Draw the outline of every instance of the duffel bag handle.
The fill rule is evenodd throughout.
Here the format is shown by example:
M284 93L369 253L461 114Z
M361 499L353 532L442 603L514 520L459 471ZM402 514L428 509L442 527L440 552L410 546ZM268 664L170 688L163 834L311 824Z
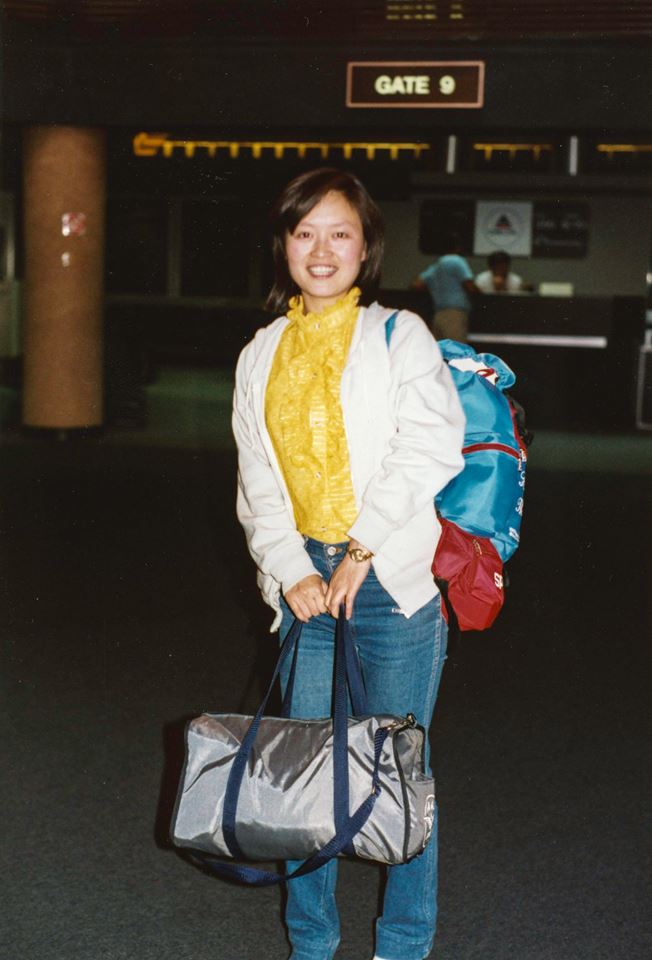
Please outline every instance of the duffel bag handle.
M335 682L333 713L334 816L336 835L324 849L309 860L320 859L307 872L314 870L343 850L352 854L351 841L368 817L375 801L375 779L380 756L379 749L373 776L372 793L351 818L349 814L348 738L347 679L355 714L360 715L367 713L366 698L359 662L353 643L350 624L345 615L345 607L341 605L336 627ZM238 798L248 759L254 744L263 713L277 677L289 656L294 655L288 686L291 692L296 664L296 650L303 624L295 619L282 646L270 684L261 704L248 729L231 766L224 797L222 827L225 844L234 859L246 859L236 837L235 828ZM321 855L332 845L337 848L322 860ZM360 822L351 833L353 821ZM229 868L248 871L253 868Z
M341 604L335 634L335 675L333 713L333 799L334 819L336 834L345 831L349 816L348 722L347 681L350 690L354 714L360 716L367 713L366 697L359 662L353 641L350 623L346 618L345 607ZM345 845L344 852L350 856L354 854L351 842Z
M368 714L367 699L359 659L353 642L350 624L344 615L344 608L342 604L336 628L336 653L338 640L344 649L344 657L339 660L345 669L344 682L339 677L339 688L344 688L347 684L354 716L364 716ZM282 703L281 717L290 717L299 646L298 642L293 644L294 648L291 667ZM293 626L298 623L301 628L301 623L295 619ZM338 689L338 681L336 676L335 688Z

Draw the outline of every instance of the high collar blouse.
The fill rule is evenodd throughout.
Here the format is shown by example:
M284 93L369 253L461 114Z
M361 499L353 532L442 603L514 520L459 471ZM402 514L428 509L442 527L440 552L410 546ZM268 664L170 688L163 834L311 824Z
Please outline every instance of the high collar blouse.
M348 294L319 313L305 312L302 297L292 299L287 315L289 322L276 350L265 394L266 423L292 500L297 528L303 534L326 543L338 543L348 540L346 532L356 518L357 511L351 477L349 455L340 398L340 384L358 314L359 289L353 288Z

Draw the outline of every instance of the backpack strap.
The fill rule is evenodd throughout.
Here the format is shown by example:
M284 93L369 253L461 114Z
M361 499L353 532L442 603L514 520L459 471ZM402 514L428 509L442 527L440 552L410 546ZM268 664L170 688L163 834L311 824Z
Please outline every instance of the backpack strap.
M385 336L387 347L389 347L397 316L400 311L396 310L388 318L385 322Z

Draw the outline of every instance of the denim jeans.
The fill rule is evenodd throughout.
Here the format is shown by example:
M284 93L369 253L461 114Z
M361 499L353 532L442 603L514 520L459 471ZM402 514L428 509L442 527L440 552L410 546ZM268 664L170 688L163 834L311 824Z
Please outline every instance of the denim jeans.
M446 652L447 630L440 609L440 597L433 599L407 620L389 595L378 582L372 566L356 598L351 622L353 637L363 671L370 713L414 714L418 723L428 731L433 711ZM423 853L407 863L389 867L382 914L376 924L376 954L384 960L423 960L431 950L436 924L437 848L437 810L431 840ZM310 875L289 882L286 919L292 949L291 960L331 960L338 947L340 932L335 896L337 865L335 859ZM324 613L304 624L299 649L291 715L304 718L317 718L331 715L335 619ZM307 538L305 547L317 569L327 582L344 554L347 544L327 545ZM294 617L282 600L283 618L280 631L283 640ZM299 864L290 860L288 871ZM425 764L429 764L427 739ZM281 682L285 689L286 673Z

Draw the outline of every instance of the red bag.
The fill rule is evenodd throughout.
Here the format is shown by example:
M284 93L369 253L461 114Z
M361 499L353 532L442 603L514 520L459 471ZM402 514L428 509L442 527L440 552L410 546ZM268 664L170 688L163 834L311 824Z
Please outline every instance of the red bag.
M451 620L456 619L460 630L484 630L492 625L504 603L503 576L503 563L491 540L464 531L452 522L440 517L442 530L432 566L432 571L445 601L442 608L446 621L452 626Z

